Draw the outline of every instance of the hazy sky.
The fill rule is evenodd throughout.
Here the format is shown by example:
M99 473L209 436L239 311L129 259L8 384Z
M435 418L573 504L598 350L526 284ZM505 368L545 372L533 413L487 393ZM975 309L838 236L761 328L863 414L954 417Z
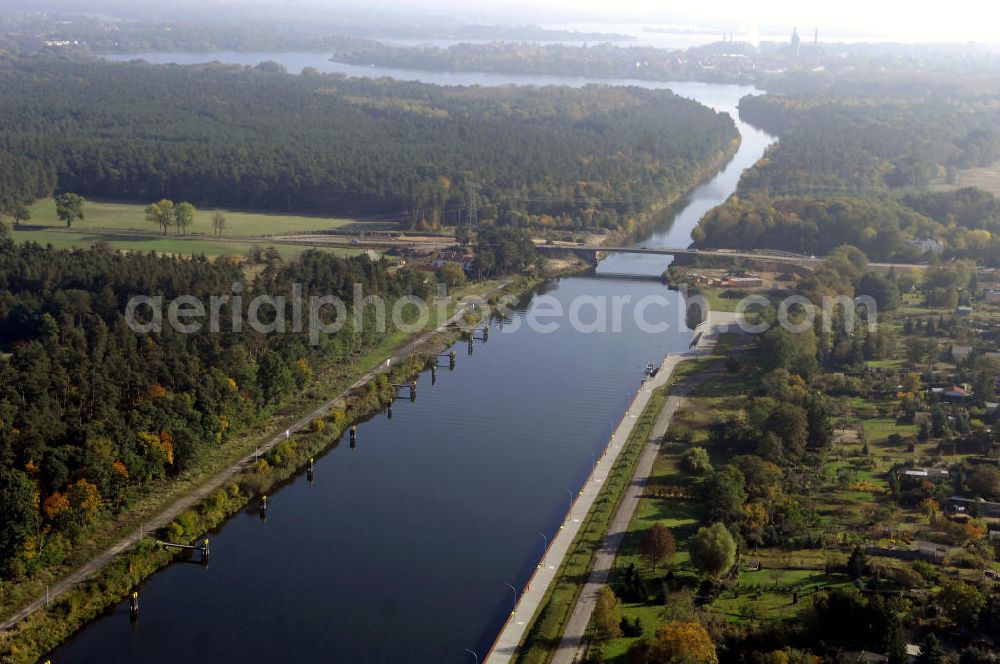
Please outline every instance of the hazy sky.
M640 20L686 16L716 22L729 22L750 28L769 25L798 26L807 33L815 26L822 30L849 29L882 36L906 37L910 40L973 41L1000 42L1000 4L995 0L951 0L931 3L926 0L829 0L825 3L799 0L705 0L700 2L669 0L543 0L533 3L522 0L396 0L381 0L387 4L440 11L479 12L485 18L499 10L507 14L523 15L525 22L535 22L546 16L601 15L608 19L618 16Z
M241 16L249 6L272 15L305 14L331 19L365 15L385 21L404 15L431 13L440 18L466 23L514 23L533 24L590 22L648 24L695 24L753 33L757 29L798 27L807 39L818 26L821 38L854 33L905 41L970 41L1000 43L1000 0L949 0L934 2L927 0L828 0L821 2L806 0L363 0L159 0L0 0L0 4L20 5L88 11L101 6L123 9L136 16L165 12L174 19L224 8Z

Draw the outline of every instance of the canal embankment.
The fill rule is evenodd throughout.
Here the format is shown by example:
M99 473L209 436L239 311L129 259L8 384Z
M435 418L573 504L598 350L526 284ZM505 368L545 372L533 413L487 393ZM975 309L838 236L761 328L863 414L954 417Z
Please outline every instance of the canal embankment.
M504 664L515 660L523 648L539 647L540 643L562 638L557 654L576 650L573 644L581 643L600 585L604 583L613 562L618 543L626 530L643 481L651 469L655 451L649 444L658 434L661 438L676 404L668 400L665 389L680 362L711 354L721 334L733 329L737 320L735 314L714 311L694 332L694 346L686 353L670 353L662 361L654 377L643 380L574 501L536 569L520 593L515 607L485 658L485 664ZM574 579L586 574L587 581L583 585Z

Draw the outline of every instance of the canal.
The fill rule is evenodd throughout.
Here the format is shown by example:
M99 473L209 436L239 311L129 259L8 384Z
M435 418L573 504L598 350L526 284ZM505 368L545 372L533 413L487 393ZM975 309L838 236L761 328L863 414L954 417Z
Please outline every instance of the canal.
M655 282L605 276L565 278L547 285L521 303L507 321L496 323L487 343L477 342L470 356L464 343L456 344L457 369L438 371L436 384L422 374L416 402L398 400L391 419L382 414L359 426L356 448L343 441L318 458L312 483L302 474L272 496L265 522L253 509L238 514L213 533L211 566L176 563L150 578L140 590L142 607L140 623L131 626L126 601L91 623L49 656L53 662L173 662L192 657L211 662L335 661L356 664L395 662L446 664L471 661L466 647L483 657L509 613L515 597L508 584L521 588L541 557L544 539L554 532L640 382L645 363L688 348L691 333L684 325L681 297ZM644 246L687 244L698 217L732 193L740 173L760 157L771 138L738 121L743 143L734 159L712 179L696 189L653 234L637 243ZM364 70L365 75L387 74L445 84L584 83L581 79ZM711 84L628 82L649 87L667 87L731 114L741 96L756 92L752 88ZM669 262L658 256L610 255L597 271L609 274L660 274ZM615 298L626 297L619 331L585 333L574 329L569 318L540 317L558 307L569 313L573 302L590 302L576 310L580 322L596 328L600 309L612 328ZM287 67L313 65L328 71L358 72L314 54L238 54L243 60L284 60ZM181 61L178 54L143 54L148 61ZM637 313L651 326L668 327L654 334L640 329ZM638 312L634 304L645 299L655 303Z

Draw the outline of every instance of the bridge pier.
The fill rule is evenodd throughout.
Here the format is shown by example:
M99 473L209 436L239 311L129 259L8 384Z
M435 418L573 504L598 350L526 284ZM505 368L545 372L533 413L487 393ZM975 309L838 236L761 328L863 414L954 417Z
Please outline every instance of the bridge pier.
M201 565L207 566L210 554L209 539L205 538L199 545L190 545L180 544L162 541L157 541L158 544L166 548L183 549L181 550L197 551L201 553ZM266 510L266 495L263 499L263 510ZM136 595L136 605L137 603L137 593Z
M444 357L448 357L449 361L449 370L454 370L456 366L457 356L456 351L451 351L447 353L442 353L438 354L437 358Z
M409 397L411 401L416 401L417 386L416 381L412 381L407 384L392 384L392 387L398 390L406 388L410 389L409 390ZM391 401L390 403L390 409L391 407Z

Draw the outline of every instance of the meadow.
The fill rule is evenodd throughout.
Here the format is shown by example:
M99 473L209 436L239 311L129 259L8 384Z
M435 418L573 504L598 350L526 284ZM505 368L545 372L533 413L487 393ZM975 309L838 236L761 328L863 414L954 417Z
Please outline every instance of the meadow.
M166 235L159 234L157 227L145 218L145 206L133 204L87 201L84 208L85 219L68 228L57 218L54 200L48 198L30 206L31 219L13 230L14 241L51 245L58 249L87 248L102 240L114 249L133 251L153 251L166 254L220 256L243 256L254 246L274 246L286 260L296 257L309 247L305 245L281 244L268 241L270 236L327 231L379 230L394 226L393 224L357 222L351 219L218 210L225 215L226 225L222 237L214 236L211 218L216 210L198 210L185 235L180 235L173 229ZM363 250L337 247L326 250L345 256L359 254Z
M229 210L199 209L195 214L192 225L187 229L187 234L201 234L209 236L213 235L212 216L216 211L223 213L226 219L224 235L239 236L253 236L289 234L337 229L345 230L358 223L352 219L331 217L290 215ZM75 223L74 228L87 229L137 230L157 232L160 228L145 218L145 205L88 200L84 206L85 220ZM64 223L58 219L53 199L45 199L37 202L30 207L31 218L28 223L33 226L65 227ZM364 224L365 228L377 229L374 224ZM174 234L175 229L171 229L169 234Z

